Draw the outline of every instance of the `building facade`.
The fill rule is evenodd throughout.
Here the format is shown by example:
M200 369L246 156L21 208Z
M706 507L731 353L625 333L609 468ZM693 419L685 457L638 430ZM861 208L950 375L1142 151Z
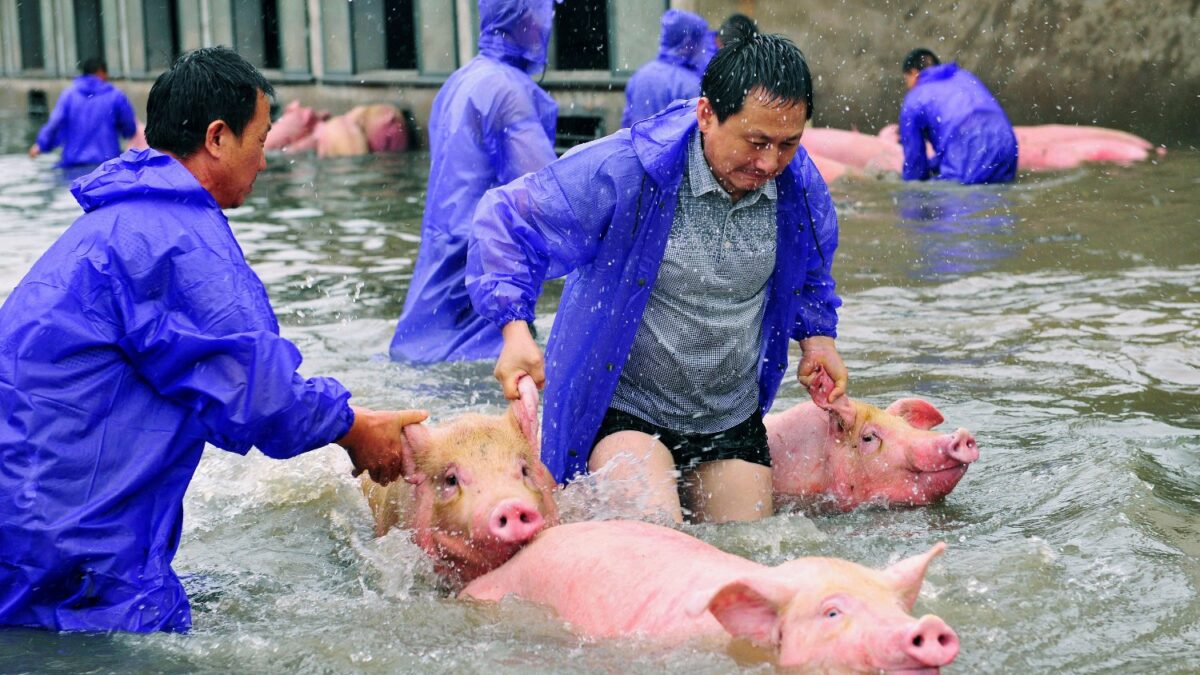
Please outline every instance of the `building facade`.
M9 83L6 104L32 90L43 91L51 101L78 71L80 61L98 55L106 60L109 74L142 111L151 82L179 55L195 48L220 44L232 47L263 71L277 88L279 104L295 99L336 112L365 101L391 102L410 112L419 128L426 118L434 95L447 76L475 55L479 21L476 0L85 0L0 0L0 77ZM618 129L625 81L640 65L656 56L660 16L672 3L667 0L572 0L557 6L548 69L540 82L560 103L560 140L566 145Z

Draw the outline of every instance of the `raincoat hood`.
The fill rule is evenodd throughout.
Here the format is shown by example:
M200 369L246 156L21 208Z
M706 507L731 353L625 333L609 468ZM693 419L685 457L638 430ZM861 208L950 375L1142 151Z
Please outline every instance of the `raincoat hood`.
M219 208L211 195L184 166L172 157L152 149L130 150L122 155L103 164L91 173L76 180L71 187L71 191L85 213L132 198L159 197L203 207Z
M959 67L955 61L947 64L941 64L929 67L920 72L917 80L918 84L922 84L951 78L959 71Z
M539 72L546 65L548 44L553 22L553 0L480 0L478 5L481 27L479 41L479 50L481 54L512 65L529 73Z
M701 73L708 60L707 43L709 37L708 25L703 18L696 14L681 10L671 9L662 14L661 24L660 48L658 58L676 65L682 65Z
M75 87L82 93L89 96L93 96L106 93L115 88L112 84L94 75L81 75L74 80Z

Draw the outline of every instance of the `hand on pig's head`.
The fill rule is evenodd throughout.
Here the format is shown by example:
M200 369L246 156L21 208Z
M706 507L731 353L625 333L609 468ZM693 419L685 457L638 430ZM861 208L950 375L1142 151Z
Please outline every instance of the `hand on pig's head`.
M404 429L411 449L405 465L405 479L414 486L411 525L416 543L437 560L443 572L451 572L468 581L504 563L540 531L559 522L555 497L557 485L539 457L536 442L536 402L526 399L513 402L504 416L464 415L441 427L411 426Z
M880 671L936 669L951 663L957 655L960 643L954 631L936 616L927 615L917 620L909 614L918 596L929 563L945 550L945 543L938 543L930 551L901 561L883 570L873 570L842 559L804 558L697 593L687 607L693 617L709 611L731 635L777 652L779 666L858 671Z

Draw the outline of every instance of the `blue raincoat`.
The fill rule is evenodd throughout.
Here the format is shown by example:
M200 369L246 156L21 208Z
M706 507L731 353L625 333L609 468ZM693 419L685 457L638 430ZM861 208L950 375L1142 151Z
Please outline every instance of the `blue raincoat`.
M272 457L285 458L328 444L346 434L354 420L346 389L330 378L305 379L295 372L302 359L294 344L282 338L263 285L248 265L221 209L188 170L171 157L152 150L128 151L75 183L72 190L85 212L41 257L0 308L0 626L31 626L70 631L184 631L191 625L187 595L170 566L180 540L183 496L207 442L243 455L253 446Z
M130 139L136 132L136 118L128 98L112 84L94 75L81 75L60 96L48 120L37 135L37 145L43 153L61 146L62 150L59 166L97 165L119 155L121 151L119 136Z
M478 312L501 326L512 320L530 320L544 280L569 274L546 350L546 382L542 458L560 484L584 473L594 437L608 408L657 277L676 210L679 187L686 170L688 138L697 127L695 99L675 103L660 114L610 136L575 148L545 169L488 192L477 209L468 259L467 284ZM759 371L759 404L764 412L769 409L788 366L788 340L820 335L836 337L838 298L831 269L838 240L837 218L828 188L802 146L777 180L777 262L769 284L762 331L763 341Z
M1018 149L1012 126L1000 105L980 80L954 62L926 68L920 72L916 85L905 95L899 119L899 133L904 152L903 178L907 180L925 180L931 178L956 181L963 184L1011 182L1016 176ZM933 146L934 155L927 159L925 144L926 139Z
M468 233L476 204L487 190L541 168L555 159L554 145L557 105L529 76L544 67L553 14L551 0L479 0L481 20L480 54L450 76L435 98L429 122L431 166L418 255L404 307L389 350L394 360L420 363L497 358L503 341L497 327L477 314L472 307L464 283Z
M661 19L660 51L656 59L647 63L637 70L626 85L626 105L622 118L622 127L625 128L660 111L676 100L693 98L700 95L703 71L712 55L710 48L711 34L704 19L694 13L673 9L665 11Z

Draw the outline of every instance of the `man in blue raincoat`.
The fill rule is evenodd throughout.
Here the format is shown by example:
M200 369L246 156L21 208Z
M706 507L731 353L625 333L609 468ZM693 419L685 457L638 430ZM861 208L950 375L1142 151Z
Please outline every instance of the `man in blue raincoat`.
M750 520L772 513L770 462L762 414L769 409L787 368L789 338L799 341L803 354L797 375L807 387L824 371L837 383L831 397L844 395L848 376L835 345L838 299L831 270L838 239L837 219L827 187L799 142L813 107L811 74L798 48L781 36L758 35L724 46L705 71L700 99L678 102L632 128L576 148L546 168L487 193L477 209L468 258L468 288L479 312L504 328L505 345L495 369L506 397L516 399L516 379L524 372L546 385L542 458L560 483L602 468L615 485L637 485L630 502L681 521L684 504L701 520ZM527 327L545 279L569 274L544 358ZM685 472L681 503L675 469Z
M955 63L941 64L937 56L927 49L920 48L909 53L902 66L908 92L902 104L899 121L899 134L904 153L903 176L904 180L944 180L967 184L1011 182L1015 178L1018 158L1017 140L1006 114L984 84L975 76ZM933 156L926 155L926 140L932 146Z
M703 18L693 13L669 8L661 17L660 51L656 59L645 64L637 70L626 85L626 102L621 125L625 128L660 111L675 100L693 98L699 95L703 69L711 55L707 46L710 35L707 24Z
M468 234L475 206L487 190L541 168L555 159L554 142L558 104L529 77L544 68L553 17L552 0L479 0L481 30L478 55L450 76L435 98L429 121L431 164L419 250L412 279L390 349L392 359L414 363L495 359L503 343L498 328L473 311L464 283Z
M40 130L36 142L29 150L30 158L62 146L61 158L58 165L64 167L89 165L94 166L120 155L120 137L131 138L137 131L137 121L128 97L108 81L106 62L92 57L84 61L81 67L82 73L60 96L47 122Z
M240 206L265 164L263 146L269 126L269 84L251 65L229 49L211 48L186 54L157 79L149 95L147 138L153 149L129 151L75 182L71 189L85 212L41 257L0 308L0 626L26 626L68 631L184 631L191 623L188 597L170 565L180 542L183 496L206 443L243 455L255 446L270 457L286 458L336 442L345 447L356 469L388 482L401 474L401 428L425 419L422 411L378 412L348 406L349 392L334 379L301 377L299 350L282 336L262 283L249 267L221 209Z

